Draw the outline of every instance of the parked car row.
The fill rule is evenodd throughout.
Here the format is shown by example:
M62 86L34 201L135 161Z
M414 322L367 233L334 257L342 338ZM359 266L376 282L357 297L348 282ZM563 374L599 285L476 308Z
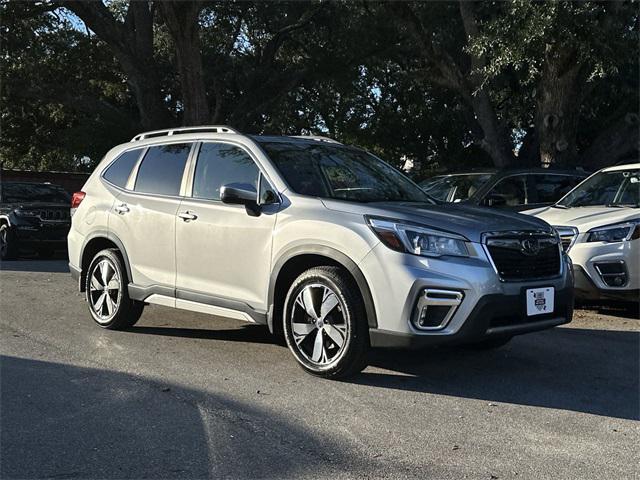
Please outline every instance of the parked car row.
M640 242L636 241L640 236L640 163L606 168L590 176L581 171L540 169L472 172L436 176L422 182L421 186L428 194L440 201L487 206L493 208L514 210L541 218L553 226L559 233L564 251L572 258L575 274L575 289L577 297L584 300L617 299L638 302L640 298Z
M476 205L508 209L514 211L520 211L551 204L557 201L588 176L587 172L575 170L523 169L512 169L503 170L487 169L487 170L439 175L425 180L420 184L424 191L436 200L443 202L459 202Z
M15 256L21 247L30 246L46 256L67 235L70 272L85 296L93 322L105 329L124 329L136 324L146 304L157 304L266 324L273 334L282 334L296 360L308 373L329 378L346 376L364 368L370 346L405 347L440 344L466 344L481 348L497 348L515 336L571 322L574 296L638 300L640 232L640 164L607 168L585 179L582 172L534 170L443 176L421 187L378 158L362 150L322 137L245 136L224 125L145 132L109 151L83 187L70 198L61 188L48 184L3 182L0 233L3 260Z
M37 252L41 257L48 258L57 250L66 248L66 238L71 224L69 206L71 197L62 187L48 183L22 182L1 182L0 187L0 259L7 260L16 258L20 252L29 250Z

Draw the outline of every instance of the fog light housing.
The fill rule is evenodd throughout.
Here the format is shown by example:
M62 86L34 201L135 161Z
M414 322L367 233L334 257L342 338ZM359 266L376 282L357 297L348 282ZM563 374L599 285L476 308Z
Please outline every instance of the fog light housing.
M593 264L596 270L602 280L607 286L616 288L623 287L627 284L628 276L626 266L624 261L618 261L614 262L604 262Z
M419 330L436 330L444 328L453 316L461 303L463 298L463 294L457 291L434 289L426 289L421 292L412 316L412 323L415 328Z

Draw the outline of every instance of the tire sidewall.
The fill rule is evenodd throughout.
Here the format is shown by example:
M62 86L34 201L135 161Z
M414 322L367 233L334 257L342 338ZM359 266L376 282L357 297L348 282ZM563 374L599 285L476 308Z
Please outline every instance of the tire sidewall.
M304 273L295 280L290 288L285 300L283 312L283 327L287 346L303 369L313 374L324 376L330 376L335 372L344 369L351 359L355 344L359 339L360 332L358 328L357 307L344 293L341 286L328 274L314 269L312 274L310 271ZM347 334L346 345L337 358L327 365L319 366L307 360L297 347L293 338L292 327L290 319L297 295L306 287L313 284L321 284L331 289L338 298L347 327Z
M3 255L1 255L1 260L11 260L15 258L16 254L16 247L14 233L13 229L5 223L0 226L0 231L6 232L6 253Z
M92 318L97 325L103 328L109 328L117 322L122 313L124 303L126 299L124 295L124 290L127 283L122 266L122 263L117 254L110 250L104 250L97 253L89 266L85 280L85 295L90 313ZM108 259L114 267L120 280L120 287L118 293L118 301L116 309L110 318L108 322L104 322L100 316L95 311L93 307L90 295L90 286L92 274L98 263L104 259Z

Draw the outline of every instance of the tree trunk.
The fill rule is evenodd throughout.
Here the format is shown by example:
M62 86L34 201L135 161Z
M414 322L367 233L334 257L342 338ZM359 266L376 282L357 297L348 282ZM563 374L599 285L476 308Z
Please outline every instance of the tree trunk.
M208 123L210 119L210 111L207 99L202 63L198 19L201 7L200 1L182 2L166 1L160 3L164 19L174 43L178 70L181 86L183 109L182 125L199 125Z
M640 134L639 117L638 112L629 112L624 113L616 120L610 123L594 140L581 156L581 165L588 169L593 170L599 169L626 159L637 162L640 157Z
M575 52L568 50L559 51L563 46L549 45L545 54L545 61L537 94L536 128L538 133L541 163L543 167L558 166L574 166L577 156L577 132L580 106L582 102L582 87L584 81L581 66L575 60Z
M155 63L153 59L153 14L148 1L130 2L124 22L118 22L102 2L89 2L78 0L61 1L60 5L67 8L77 15L96 35L110 47L121 66L134 95L140 116L140 122L143 128L148 129L162 128L172 125L174 121L163 100Z

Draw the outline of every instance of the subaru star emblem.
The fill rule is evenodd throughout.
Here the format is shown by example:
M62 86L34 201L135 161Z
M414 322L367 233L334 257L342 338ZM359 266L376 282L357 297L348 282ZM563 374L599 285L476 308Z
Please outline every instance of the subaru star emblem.
M534 238L528 238L521 241L521 250L523 254L530 256L534 256L538 254L540 250L540 245L538 239Z

